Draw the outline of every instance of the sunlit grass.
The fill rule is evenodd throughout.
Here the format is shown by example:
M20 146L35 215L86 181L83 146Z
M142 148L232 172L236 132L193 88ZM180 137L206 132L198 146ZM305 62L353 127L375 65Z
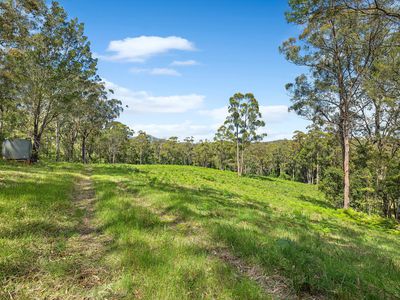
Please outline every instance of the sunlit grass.
M97 187L100 196L99 216L105 223L105 229L113 233L120 240L119 248L132 249L124 243L131 237L139 250L121 254L121 266L137 268L140 280L130 282L140 290L147 291L149 286L158 291L163 290L163 284L156 285L157 277L162 283L166 276L174 281L173 287L182 287L186 274L180 278L179 271L168 264L204 260L200 266L211 260L207 251L217 245L227 247L236 255L246 261L261 266L266 274L283 276L288 279L292 288L300 295L304 293L334 297L357 298L391 298L400 296L398 281L400 277L399 235L393 224L383 219L353 212L333 209L325 200L322 194L313 186L269 178L238 178L234 173L193 167L171 166L129 166L125 165L109 166L104 165L95 167ZM210 284L199 285L196 294L210 295ZM149 252L142 259L134 256L142 248ZM201 275L197 275L195 282L207 282ZM170 215L170 222L159 219L164 215ZM217 290L222 291L222 286L215 285ZM203 269L197 269L199 274L203 274ZM167 270L174 273L165 273L160 270Z
M400 236L396 224L376 216L370 216L352 211L334 209L314 186L266 177L237 177L235 173L194 167L171 166L92 165L88 167L75 164L44 164L32 166L0 163L0 299L60 298L65 299L265 299L277 297L274 293L265 292L254 278L240 271L217 251L226 251L247 266L257 266L267 278L277 278L286 284L284 289L299 296L362 299L400 298ZM79 230L82 223L83 212L73 202L74 183L91 169L97 198L94 219L98 233L86 239Z
M78 243L79 237L78 226L82 218L82 211L76 208L72 200L74 183L81 175L83 167L75 164L50 164L28 165L20 163L0 163L0 299L81 299L92 294L95 299L104 286L102 281L99 286L89 286L88 282L92 280L90 272L97 267L98 262L93 256L89 258Z

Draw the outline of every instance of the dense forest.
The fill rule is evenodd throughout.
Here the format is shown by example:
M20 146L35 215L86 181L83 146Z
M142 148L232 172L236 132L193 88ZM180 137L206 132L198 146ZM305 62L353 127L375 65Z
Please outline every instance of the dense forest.
M0 140L15 138L31 138L33 145L32 160L46 159L62 161L90 163L173 164L192 165L236 171L244 176L271 176L318 185L335 206L356 209L400 220L400 3L395 0L312 0L289 0L290 9L286 15L287 21L299 26L301 33L283 43L279 50L290 61L308 70L286 86L292 100L291 110L312 121L307 132L295 131L292 140L263 142L265 126L255 97L251 94L235 94L229 101L229 115L212 140L195 141L193 137L161 139L142 132L133 132L128 126L116 121L123 108L121 100L114 99L97 72L97 61L93 56L88 39L84 34L84 26L76 19L70 19L62 7L56 1L47 6L43 0L12 0L0 2Z

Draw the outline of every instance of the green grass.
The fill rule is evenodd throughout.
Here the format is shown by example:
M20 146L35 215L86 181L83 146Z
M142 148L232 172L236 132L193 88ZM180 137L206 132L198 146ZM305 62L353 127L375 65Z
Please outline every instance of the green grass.
M105 280L98 286L93 285L92 273L100 268L96 265L100 262L93 253L87 253L89 249L82 249L81 236L79 228L83 215L82 209L77 208L72 200L75 182L82 177L83 167L75 164L50 164L28 165L20 163L6 164L0 161L0 299L82 299L87 296L96 300L101 293L108 295L113 293L106 292L107 286Z
M1 164L0 166L0 286L0 298L12 297L15 293L22 299L30 297L28 285L29 286L40 277L59 276L64 270L57 260L65 248L66 240L74 234L74 227L79 218L73 209L70 196L72 192L74 179L79 169L68 165L48 166L30 166L19 164ZM69 261L62 261L63 266Z
M31 294L24 294L24 290L41 295L35 288L39 285L47 294L65 299L80 299L84 297L98 299L267 299L288 293L293 296L350 299L400 299L400 235L396 224L375 216L369 216L352 211L338 210L330 206L316 187L267 177L239 178L234 173L194 167L170 166L91 165L96 195L95 220L100 235L108 237L109 241L94 251L98 255L83 255L74 242L80 234L78 228L83 215L75 206L72 200L73 183L85 169L81 165L54 164L28 166L1 164L0 169L0 282L0 298L8 299L9 293L28 299ZM282 286L276 295L267 289L267 294L250 273L242 272L222 253L226 253L248 269L254 265L271 285L275 281ZM87 269L106 270L97 274L99 280L89 285L82 284L83 277L92 275Z

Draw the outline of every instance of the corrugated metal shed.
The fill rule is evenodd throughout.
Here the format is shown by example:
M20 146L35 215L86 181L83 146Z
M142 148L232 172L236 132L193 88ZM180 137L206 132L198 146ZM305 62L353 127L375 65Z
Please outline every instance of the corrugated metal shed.
M26 139L14 139L10 140L7 140L3 141L2 146L2 155L4 159L21 160L30 160L32 151L32 145L30 140Z

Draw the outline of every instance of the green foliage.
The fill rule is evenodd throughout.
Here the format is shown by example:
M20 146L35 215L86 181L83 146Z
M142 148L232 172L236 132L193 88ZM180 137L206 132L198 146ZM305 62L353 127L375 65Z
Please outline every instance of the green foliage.
M230 141L236 144L236 162L238 175L242 175L244 171L244 154L246 149L250 143L262 140L262 138L267 134L260 134L256 131L261 127L265 127L265 123L262 119L262 116L259 110L259 104L253 94L249 93L245 94L237 93L229 99L228 114L223 126L220 127L217 133L216 139L221 139L221 136Z
M297 38L290 38L281 45L280 50L290 62L309 68L308 74L303 74L297 77L294 82L286 86L291 95L293 103L291 109L320 125L334 129L342 148L343 189L344 207L349 207L351 189L360 192L359 188L350 187L350 172L351 165L350 148L350 137L368 139L382 158L397 151L398 135L394 132L398 130L399 94L398 68L399 64L399 34L400 24L398 20L400 5L392 0L375 1L319 0L289 0L290 9L286 14L287 21L301 26L301 32ZM380 159L380 165L376 170L378 176L375 196L385 201L378 191L381 185L379 177L385 178L383 165L388 164ZM360 145L366 141L359 141Z
M323 191L327 197L336 207L340 207L343 197L343 173L342 169L333 167L329 167L325 172L325 176L321 183L320 187L321 191Z
M73 136L79 134L82 141L82 161L86 163L86 143L95 130L101 128L112 119L116 118L121 110L119 101L107 99L107 93L103 84L96 74L97 70L97 60L92 57L89 41L84 34L84 25L76 19L68 19L65 10L55 1L47 6L43 1L37 0L27 1L18 0L1 2L0 13L0 25L4 30L0 37L0 122L0 133L9 137L16 135L30 136L33 140L33 149L32 160L38 160L44 136L56 126L57 143L56 148L58 160L60 155L60 141L62 132L67 142L74 144L78 137ZM72 160L73 145L67 145L67 160Z

